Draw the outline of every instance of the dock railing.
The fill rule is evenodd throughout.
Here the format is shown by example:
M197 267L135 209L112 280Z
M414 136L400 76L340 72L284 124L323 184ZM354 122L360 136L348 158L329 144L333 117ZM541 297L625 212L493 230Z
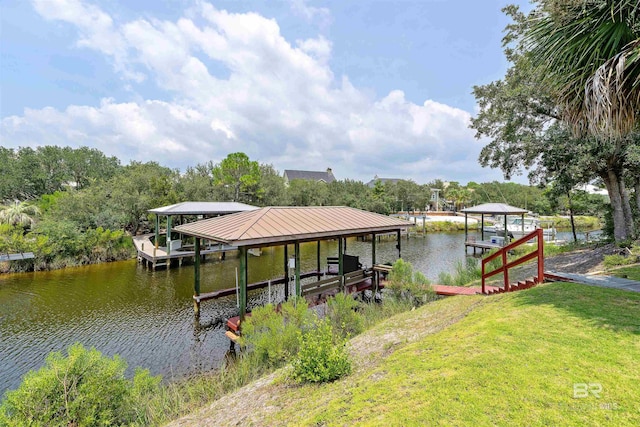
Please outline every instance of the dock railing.
M482 260L482 293L486 295L485 285L486 279L498 274L503 273L504 292L510 291L510 286L508 270L514 267L522 264L526 262L537 258L537 277L533 279L540 284L544 279L544 246L543 229L538 229L530 233L500 249ZM508 262L507 257L509 252L515 248L527 243L535 237L537 245L536 250L515 260ZM492 271L486 273L486 266L492 261L499 258L502 260L500 267Z

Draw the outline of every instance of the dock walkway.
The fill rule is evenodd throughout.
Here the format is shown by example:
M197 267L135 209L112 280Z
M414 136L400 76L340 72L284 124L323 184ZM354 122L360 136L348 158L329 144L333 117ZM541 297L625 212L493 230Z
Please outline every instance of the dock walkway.
M168 253L166 247L155 247L154 243L150 240L153 234L133 236L133 242L136 248L139 261L145 263L154 269L163 266L168 266L172 260L177 260L180 266L184 258L191 258L195 256L195 250L187 250L184 248L176 249ZM216 244L207 246L200 251L202 256L217 253L223 253L229 251L237 250L237 248L229 245Z

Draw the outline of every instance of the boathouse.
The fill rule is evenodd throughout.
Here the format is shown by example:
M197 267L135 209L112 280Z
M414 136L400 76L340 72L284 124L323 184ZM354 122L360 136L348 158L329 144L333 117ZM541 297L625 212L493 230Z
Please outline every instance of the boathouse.
M401 257L401 231L414 225L407 221L349 207L338 207L267 207L256 210L203 220L175 227L176 231L195 238L194 309L198 316L201 301L217 297L218 293L207 295L200 295L200 256L202 239L238 248L240 264L239 285L239 321L243 320L247 312L247 291L255 287L247 283L248 274L247 255L249 249L282 245L284 249L284 279L281 283L288 285L288 273L291 262L294 270L295 294L299 296L312 295L333 290L344 290L346 285L354 285L372 279L376 266L376 236L384 234L396 234L398 254ZM344 256L346 237L371 236L372 248L372 268L350 271L346 266L348 257ZM338 239L337 269L336 275L322 280L320 253L320 240ZM316 281L305 284L300 283L303 275L300 270L300 244L305 242L317 242L317 270L303 276L309 277L316 276ZM289 245L294 245L293 262L289 259L287 251Z
M465 215L465 251L467 247L473 247L475 252L476 248L480 248L482 251L502 247L508 242L508 236L506 235L508 215L521 215L524 223L524 216L528 211L525 209L514 207L507 204L499 203L486 203L461 210ZM495 215L504 216L504 226L505 234L503 244L493 242L489 241L485 241L485 215ZM468 231L468 214L481 215L481 240L478 242L474 235L470 237Z
M155 214L155 230L154 234L135 236L133 240L138 253L138 260L145 263L154 268L161 266L168 266L172 260L177 260L180 266L182 259L193 257L195 253L192 246L185 246L181 234L174 239L172 227L173 223L183 224L190 219L203 219L259 209L258 207L236 202L216 202L188 201L152 209L146 212ZM236 249L231 247L222 245L208 245L202 255L217 252L222 252ZM161 225L164 221L166 225L166 245L160 246ZM161 217L167 218L161 221ZM150 241L153 236L154 240Z

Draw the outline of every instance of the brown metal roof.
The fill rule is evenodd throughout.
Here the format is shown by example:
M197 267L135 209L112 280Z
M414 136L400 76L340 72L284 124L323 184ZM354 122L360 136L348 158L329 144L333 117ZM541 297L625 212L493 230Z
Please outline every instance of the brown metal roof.
M266 207L257 210L208 219L178 226L174 230L181 233L238 246L266 246L298 241L323 239L341 236L349 236L362 234L390 232L413 226L411 222L349 207Z

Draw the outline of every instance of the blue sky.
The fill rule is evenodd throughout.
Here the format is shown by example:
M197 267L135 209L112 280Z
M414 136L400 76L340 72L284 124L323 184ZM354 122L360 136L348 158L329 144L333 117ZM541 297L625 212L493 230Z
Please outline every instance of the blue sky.
M369 181L374 175L412 179L421 184L436 178L463 182L502 179L500 171L482 168L477 163L478 152L487 141L478 141L467 126L476 106L471 87L503 77L506 67L500 43L507 20L500 10L507 1L448 1L444 0L400 1L229 1L167 0L146 1L4 0L0 3L0 143L6 147L51 145L92 146L123 160L155 161L180 169L210 160L219 161L232 151L243 151L252 158L280 169L322 170L331 166L336 177Z

